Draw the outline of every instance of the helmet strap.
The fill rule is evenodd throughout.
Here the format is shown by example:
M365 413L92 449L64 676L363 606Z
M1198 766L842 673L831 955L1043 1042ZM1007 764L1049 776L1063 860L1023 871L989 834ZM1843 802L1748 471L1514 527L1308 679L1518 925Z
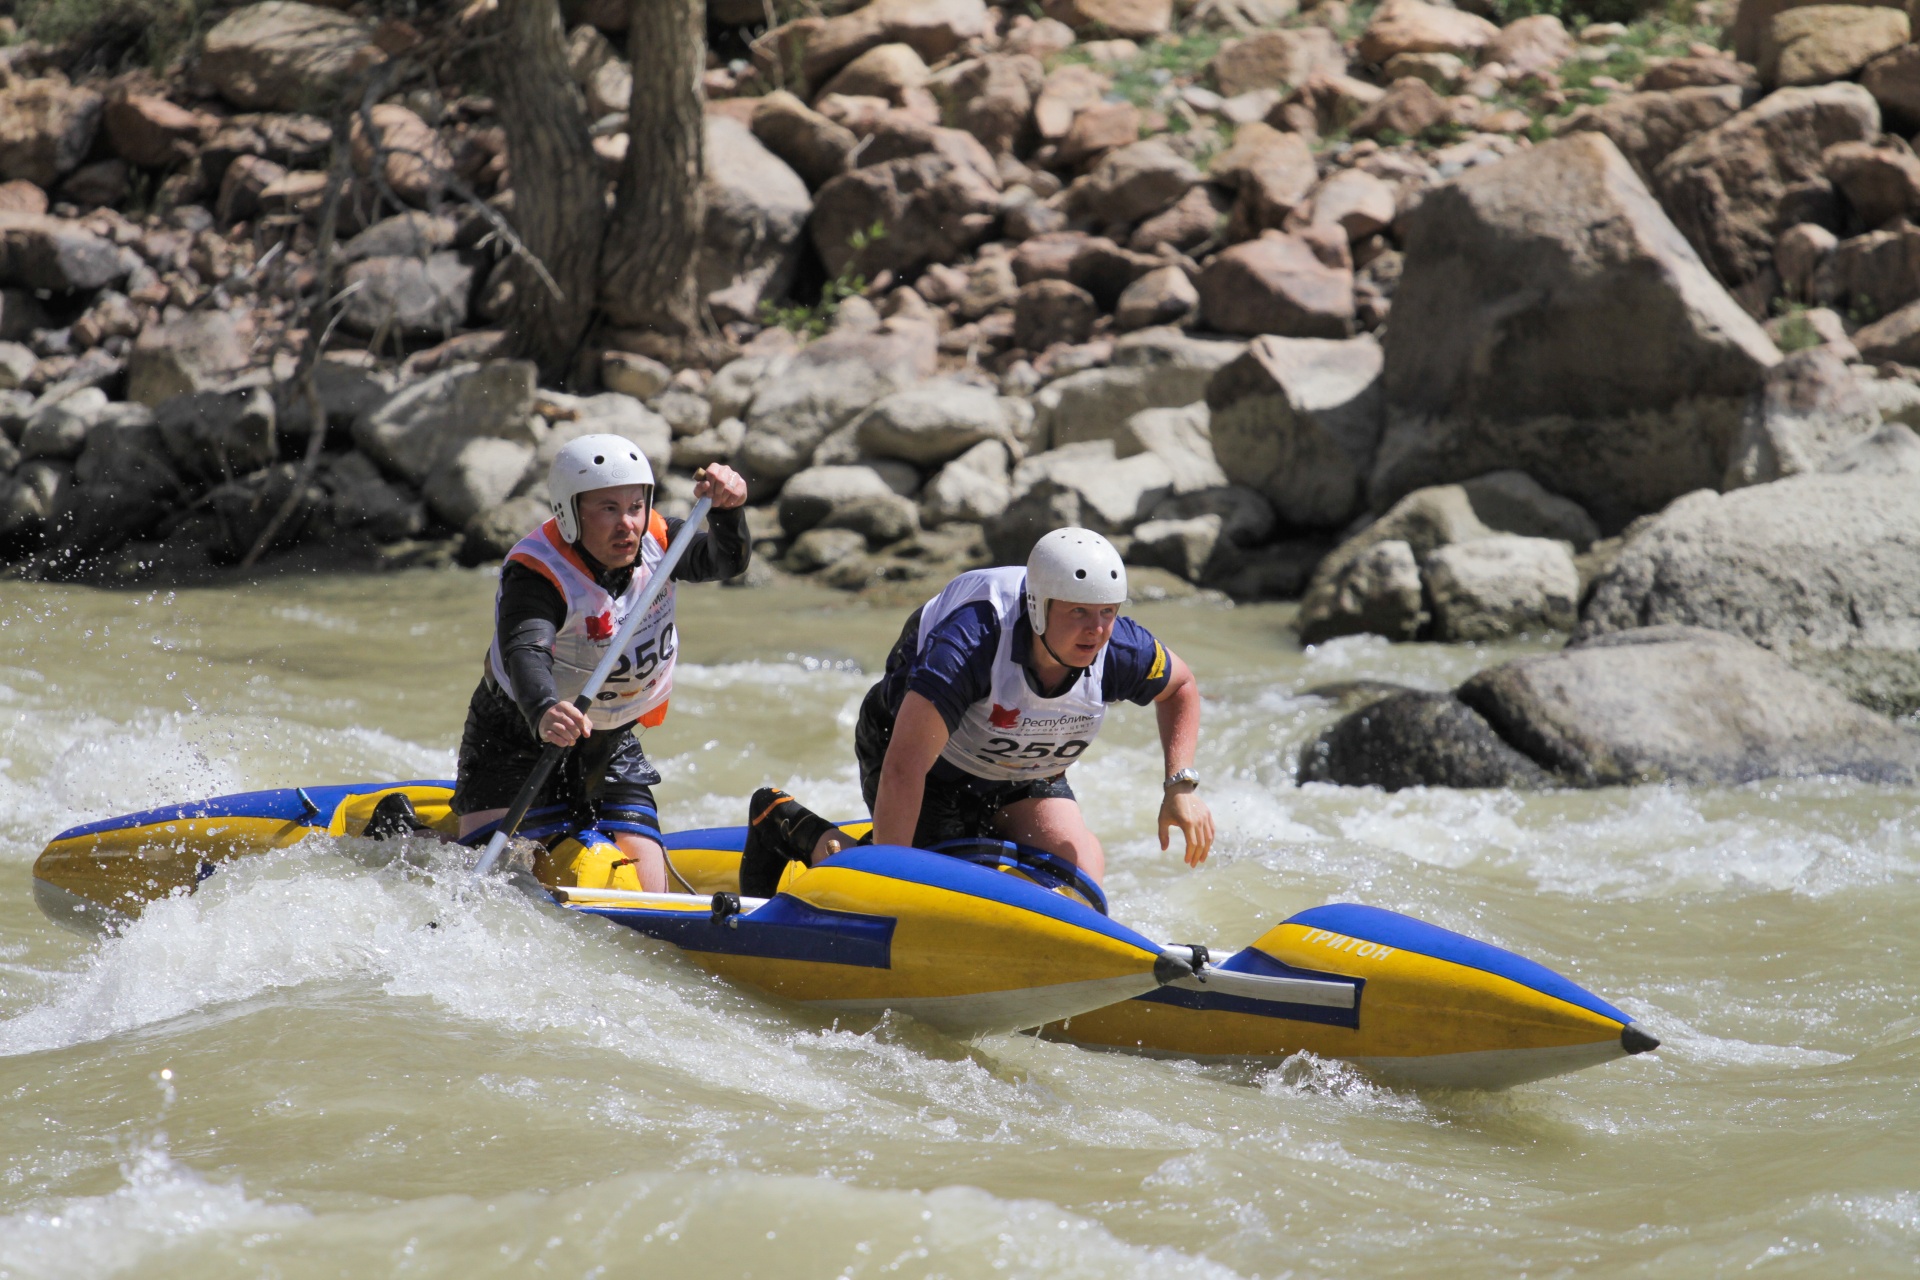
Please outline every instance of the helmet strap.
M1052 648L1044 634L1036 635L1042 646L1053 660L1074 674L1076 678L1083 675L1089 670L1091 666L1076 666L1062 659Z

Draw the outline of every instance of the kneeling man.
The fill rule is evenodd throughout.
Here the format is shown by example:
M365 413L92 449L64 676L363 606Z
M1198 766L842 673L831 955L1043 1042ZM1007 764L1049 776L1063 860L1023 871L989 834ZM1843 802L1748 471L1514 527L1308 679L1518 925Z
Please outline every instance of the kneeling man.
M987 838L1014 840L1061 856L1098 883L1104 876L1104 852L1081 812L1064 772L1092 745L1111 702L1155 705L1166 769L1158 829L1163 850L1178 827L1191 867L1205 861L1214 837L1213 816L1195 792L1199 779L1193 767L1202 700L1185 663L1119 609L1127 600L1126 569L1116 549L1096 532L1072 528L1053 531L1036 543L1026 567L967 571L909 617L879 682L866 694L854 734L864 796L873 815L872 843L927 847L950 839ZM755 795L741 875L743 893L762 897L773 890L789 858L816 862L852 842L778 790L764 789Z

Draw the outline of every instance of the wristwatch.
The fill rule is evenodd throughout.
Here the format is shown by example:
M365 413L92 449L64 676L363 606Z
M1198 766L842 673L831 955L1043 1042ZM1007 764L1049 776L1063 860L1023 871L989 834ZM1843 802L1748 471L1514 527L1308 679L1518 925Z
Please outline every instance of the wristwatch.
M1182 784L1191 784L1197 787L1200 782L1200 774L1194 768L1189 767L1181 769L1167 777L1163 785L1163 790L1169 790L1174 786Z

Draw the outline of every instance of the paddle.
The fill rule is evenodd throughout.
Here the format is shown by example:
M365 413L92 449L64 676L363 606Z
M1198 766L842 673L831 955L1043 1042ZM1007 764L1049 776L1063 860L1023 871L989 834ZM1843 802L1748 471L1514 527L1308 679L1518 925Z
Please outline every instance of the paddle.
M711 500L703 497L696 502L679 533L656 566L646 588L573 704L581 711L586 712L655 599L669 581L671 574L711 506ZM490 840L473 873L476 879L489 873L524 818L526 813L568 748L546 743L532 772Z

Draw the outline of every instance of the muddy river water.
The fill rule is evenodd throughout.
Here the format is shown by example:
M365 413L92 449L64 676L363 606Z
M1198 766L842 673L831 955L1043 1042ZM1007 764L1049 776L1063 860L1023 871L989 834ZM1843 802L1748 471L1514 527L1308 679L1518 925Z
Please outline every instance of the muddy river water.
M1293 784L1293 756L1336 712L1303 689L1364 676L1441 689L1517 650L1343 641L1302 653L1279 606L1143 603L1133 611L1191 662L1207 695L1200 764L1223 831L1214 860L1196 873L1156 846L1159 758L1149 712L1123 707L1072 776L1108 852L1115 914L1152 936L1238 948L1295 909L1341 900L1397 909L1523 952L1617 1003L1665 1041L1659 1052L1498 1094L1398 1092L1305 1056L1268 1071L1137 1060L1014 1035L959 1042L904 1020L837 1026L719 983L657 944L540 911L510 892L461 893L453 870L371 869L318 842L254 861L102 941L54 927L31 900L31 860L60 828L165 802L257 787L447 775L490 618L491 575L451 570L140 593L6 583L0 594L0 1277L641 1276L870 1277L1915 1276L1920 1257L1920 792L1834 782L1547 793L1346 790ZM737 823L754 786L784 781L827 813L858 814L852 716L904 614L813 591L684 591L683 658L672 717L648 738L669 826Z

